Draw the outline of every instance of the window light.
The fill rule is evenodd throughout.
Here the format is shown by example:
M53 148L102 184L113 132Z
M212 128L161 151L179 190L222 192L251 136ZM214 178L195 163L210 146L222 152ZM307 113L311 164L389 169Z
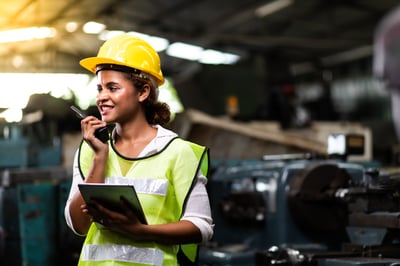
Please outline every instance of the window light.
M30 27L28 28L24 28L8 30L0 31L0 43L18 42L23 41L27 41L37 39L53 38L56 34L56 30L54 28L46 27Z

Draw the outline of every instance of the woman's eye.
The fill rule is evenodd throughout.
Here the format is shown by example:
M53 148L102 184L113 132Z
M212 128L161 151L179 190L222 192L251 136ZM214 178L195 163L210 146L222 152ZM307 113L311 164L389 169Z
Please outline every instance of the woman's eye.
M119 88L115 87L110 87L109 90L112 91L112 92L117 90Z

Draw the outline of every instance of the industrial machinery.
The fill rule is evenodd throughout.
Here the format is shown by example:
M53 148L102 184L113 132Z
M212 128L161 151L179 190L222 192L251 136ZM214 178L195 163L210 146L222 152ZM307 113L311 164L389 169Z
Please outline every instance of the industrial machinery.
M59 265L67 266L76 264L76 260L83 242L83 238L74 235L65 223L64 214L64 208L68 195L71 181L65 169L61 167L45 167L37 168L0 169L0 265L42 265L46 266Z
M352 152L362 151L350 144L361 144L357 136L345 136L344 148L337 154L338 149L334 149L336 154L327 158L319 158L311 156L283 156L268 160L250 160L220 163L210 178L209 189L215 226L215 234L212 242L200 248L200 265L318 265L329 266L361 264L388 265L400 264L400 217L400 177L395 169L384 169L376 162L346 162L346 157Z
M83 240L83 238L75 235L66 225L64 215L64 208L71 184L71 177L67 170L62 164L62 144L59 127L55 118L43 115L40 111L33 110L22 122L16 123L0 122L0 243L0 265L41 265L45 266L62 265L75 265L77 260ZM59 109L55 108L46 111L56 113Z

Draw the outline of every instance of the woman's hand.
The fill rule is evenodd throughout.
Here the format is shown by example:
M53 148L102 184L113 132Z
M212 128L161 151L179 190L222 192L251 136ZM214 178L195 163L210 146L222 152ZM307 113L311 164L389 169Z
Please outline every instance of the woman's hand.
M95 153L103 151L108 151L108 144L103 142L99 139L95 137L95 132L96 130L106 126L107 125L105 121L100 120L97 118L93 116L89 116L81 120L81 124L82 136L85 141L89 144L94 151Z
M117 212L107 208L99 202L94 201L87 205L82 205L82 212L88 214L93 222L99 223L105 226L110 230L123 234L128 235L132 238L138 240L142 240L140 236L141 229L146 225L141 223L135 214L128 205L125 200L121 199L119 209Z
M124 200L121 200L120 205L122 210L119 212L113 211L100 204L99 202L93 202L90 206L86 205L82 205L82 211L90 216L92 221L102 224L108 229L121 234L137 241L150 241L165 244L175 244L196 243L200 243L202 239L201 233L195 225L189 221L183 220L171 223L163 224L156 224L150 225L141 223L137 217Z

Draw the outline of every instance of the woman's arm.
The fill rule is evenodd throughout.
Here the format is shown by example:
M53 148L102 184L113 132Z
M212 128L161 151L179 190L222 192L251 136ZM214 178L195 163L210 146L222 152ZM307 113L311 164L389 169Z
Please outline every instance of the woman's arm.
M187 201L183 216L180 220L186 220L191 222L198 227L201 232L202 236L202 242L205 242L211 239L213 235L213 231L214 227L211 210L208 194L206 188L207 178L199 174L197 177L196 183Z
M196 183L188 198L183 216L179 222L167 224L164 226L156 226L148 230L150 231L147 233L155 239L159 239L159 242L167 244L175 244L198 243L205 242L211 239L213 235L213 228L214 228L210 205L207 191L205 186L207 181L207 178L199 174L196 179Z
M83 138L94 151L94 157L91 166L87 175L85 178L84 182L89 183L104 183L105 173L105 166L107 161L109 148L107 143L102 142L94 136L94 131L99 127L104 126L104 122L97 119L97 118L89 116L81 121L82 133ZM67 223L77 234L86 235L92 221L90 216L84 214L86 207L85 203L78 189L78 183L82 182L83 179L79 172L77 153L74 159L74 175L70 193L65 212Z
M70 218L70 226L77 233L82 235L86 234L89 228L92 221L91 217L89 215L85 215L84 212L85 206L86 206L81 194L77 188L78 181L75 181L79 178L82 178L80 174L77 165L74 169L79 173L74 173L74 181L72 185L74 189L73 190L73 194L70 194L69 202L68 207L68 211ZM84 182L89 183L104 183L104 176L106 157L105 159L100 156L95 156L91 167L89 173ZM77 161L73 164L77 164Z

